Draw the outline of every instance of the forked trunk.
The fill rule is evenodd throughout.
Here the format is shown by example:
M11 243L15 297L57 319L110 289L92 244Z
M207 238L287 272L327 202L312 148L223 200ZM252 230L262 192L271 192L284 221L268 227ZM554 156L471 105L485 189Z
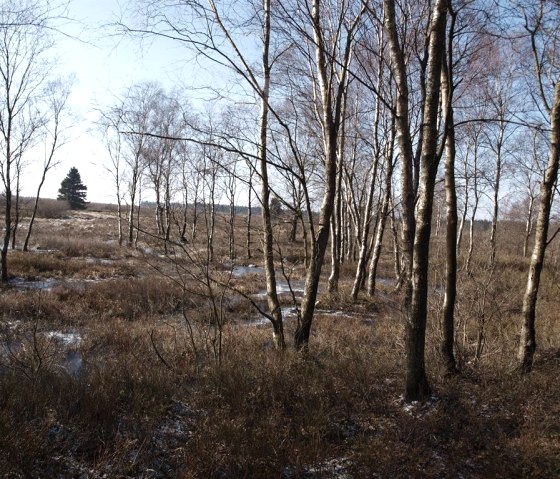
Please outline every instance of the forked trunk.
M401 155L401 185L403 197L404 232L403 239L405 269L409 271L405 296L406 323L405 328L406 370L405 393L404 397L407 402L423 400L430 395L431 391L425 371L425 336L427 316L429 249L434 191L439 159L437 152L438 131L437 127L439 107L442 62L444 49L447 11L447 0L437 0L433 8L433 15L430 29L426 83L426 92L423 115L421 154L421 172L419 182L419 198L414 213L414 198L409 205L406 195L412 195L413 189L409 189L411 181L412 160L408 116L399 119L399 110L407 112L408 105L401 105L408 97L402 97L403 92L407 92L407 79L403 53L398 42L398 35L395 19L395 9L394 0L384 0L386 22L393 65L395 67L398 92L397 103L397 125ZM407 243L413 239L412 245Z
M329 238L329 226L335 203L337 172L337 154L338 138L341 122L341 113L349 61L354 32L360 18L361 12L348 29L345 41L343 58L339 59L340 77L337 87L333 92L332 63L329 68L328 62L336 62L325 53L332 47L326 46L322 22L321 1L314 0L311 15L314 37L317 74L319 85L322 115L321 122L325 160L325 168L324 177L325 187L319 215L317 235L311 246L311 255L307 269L304 291L298 322L294 338L296 348L302 349L307 347L309 340L322 266Z

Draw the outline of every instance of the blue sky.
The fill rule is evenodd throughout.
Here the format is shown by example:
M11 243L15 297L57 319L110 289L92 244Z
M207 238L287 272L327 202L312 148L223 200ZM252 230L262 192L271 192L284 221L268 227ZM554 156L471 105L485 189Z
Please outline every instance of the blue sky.
M107 160L107 154L93 124L98 117L98 111L115 102L117 96L134 83L146 80L156 80L169 87L183 83L188 84L192 81L187 64L187 52L172 42L156 41L149 43L121 37L110 25L118 19L121 13L121 4L113 0L71 0L68 13L71 21L64 22L60 28L67 36L57 34L55 51L59 61L58 71L63 75L75 75L75 81L69 103L73 115L72 128L68 131L69 141L59 152L60 165L50 171L40 196L52 198L56 197L60 183L72 166L76 166L88 188L88 200L95 202L115 202L114 189L104 167ZM38 180L38 168L30 166L25 175L22 193L27 196L34 196Z

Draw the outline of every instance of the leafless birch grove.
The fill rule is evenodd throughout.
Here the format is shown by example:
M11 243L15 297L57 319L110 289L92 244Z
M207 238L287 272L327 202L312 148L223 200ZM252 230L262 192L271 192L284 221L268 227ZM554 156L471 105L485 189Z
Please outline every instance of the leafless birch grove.
M123 251L141 250L145 241L157 241L169 266L158 270L181 285L186 296L191 281L199 282L208 301L213 348L221 362L226 306L238 297L271 327L271 343L280 353L292 346L304 356L312 349L317 311L325 311L324 304L346 304L374 314L378 304L389 304L400 328L405 402L424 401L432 396L430 370L441 366L448 376L484 358L488 325L515 311L517 355L512 361L523 374L532 370L537 349L540 285L547 272L547 250L558 242L558 209L555 203L559 162L560 88L560 7L557 1L408 0L196 0L180 2L136 0L128 2L125 15L112 27L132 41L161 39L181 49L193 75L200 77L196 99L190 88L143 80L116 94L113 103L99 108L96 129L106 148L105 172L114 186L118 243ZM51 23L58 11L39 2L6 2L0 16L0 176L3 187L4 225L1 258L2 283L9 281L8 256L10 247L28 252L45 177L58 163L58 151L66 140L66 108L72 81L54 77L55 64L49 55L57 35ZM30 164L29 151L43 144L42 174L27 224L20 194ZM512 263L526 276L526 289L506 307L496 299L496 281ZM234 281L250 267L263 274L264 293L251 292ZM427 342L435 345L440 363L426 364ZM226 236L227 253L220 247Z
M229 190L231 236L235 227L236 190L249 199L244 256L252 258L252 201L261 212L262 262L266 277L267 307L263 313L271 322L275 347L286 348L283 312L277 288L288 268L276 233L279 217L290 223L290 243L302 238L305 285L301 301L296 300L295 348L307 349L312 343L313 317L320 291L349 296L354 303L365 295L376 297L380 258L392 256L396 275L393 286L401 292L405 337L405 400L425 400L431 393L425 362L426 323L441 323L443 361L448 372L458 372L456 305L462 298L459 275L472 275L479 257L475 226L488 222L489 271L494 271L500 256L497 239L504 217L526 222L522 255L534 244L523 308L519 358L520 370L530 371L535 347L535 320L540 276L548 243L558 165L558 95L558 5L552 1L499 3L494 7L481 0L439 0L435 2L355 1L236 1L234 14L228 1L135 3L140 22L119 24L122 32L133 37L163 37L184 45L186 54L215 70L228 72L237 89L210 109L211 119L187 106L188 98L162 91L155 107L149 104L157 86L138 85L123 97L123 102L104 115L107 135L112 136L112 168L121 214L127 216L126 244L134 245L134 230L142 231L137 196L141 186L156 192L159 236L172 243L178 203L183 205L181 239L190 221L194 243L197 215ZM430 239L434 234L434 216L445 210L445 274L441 317L433 317ZM349 267L355 272L350 293L340 287L341 271ZM530 182L518 196L510 189L522 176ZM164 130L150 126L150 117L172 120ZM241 244L230 243L230 261L239 261ZM534 150L520 149L520 137L532 136ZM227 110L238 118L225 120L221 111ZM234 107L242 98L253 107ZM548 148L548 167L540 155ZM227 176L229 188L218 186Z

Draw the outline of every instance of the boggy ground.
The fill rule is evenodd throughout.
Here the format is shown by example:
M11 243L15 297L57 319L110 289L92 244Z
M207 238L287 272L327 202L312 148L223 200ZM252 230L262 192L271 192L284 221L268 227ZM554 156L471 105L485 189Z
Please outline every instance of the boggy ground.
M560 332L554 243L545 275L538 322L539 346L534 373L521 377L514 372L517 326L527 261L518 256L511 232L503 234L498 267L488 272L481 246L471 274L461 273L457 318L457 352L462 374L445 377L439 355L442 261L441 238L434 238L427 363L435 396L425 404L404 405L401 397L403 386L403 352L401 300L389 281L381 282L375 299L363 297L354 305L348 300L354 264L344 264L340 292L331 296L322 288L309 352L273 350L270 329L247 300L260 304L264 282L257 267L234 275L223 237L218 237L215 266L202 262L205 238L175 254L145 236L136 248L117 247L115 215L108 211L89 211L52 219L39 219L31 253L10 252L11 283L0 292L0 478L257 478L556 477L560 476ZM296 281L301 278L301 244L282 247ZM381 267L381 276L390 277L390 251ZM294 332L293 314L286 315L287 338ZM259 257L236 259L239 265L259 264ZM283 294L287 313L291 312L290 294ZM217 280L210 291L204 279L210 276Z

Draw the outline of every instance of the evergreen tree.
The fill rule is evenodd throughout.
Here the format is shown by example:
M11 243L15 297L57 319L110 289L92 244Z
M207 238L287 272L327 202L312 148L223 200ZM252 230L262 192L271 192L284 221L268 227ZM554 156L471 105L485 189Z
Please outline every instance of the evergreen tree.
M58 192L58 200L65 200L69 202L71 209L85 209L87 204L86 199L86 195L87 187L82 183L80 175L76 167L72 167L64 180L62 181L61 186Z

